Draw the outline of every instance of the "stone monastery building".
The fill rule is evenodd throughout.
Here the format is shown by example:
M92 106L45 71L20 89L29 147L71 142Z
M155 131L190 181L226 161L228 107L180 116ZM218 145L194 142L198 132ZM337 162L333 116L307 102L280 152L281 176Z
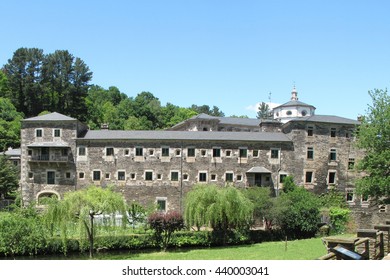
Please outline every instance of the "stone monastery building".
M359 175L354 169L354 165L362 155L354 146L353 132L359 121L335 116L315 115L315 107L299 101L294 87L290 101L273 109L273 119L264 120L222 117L217 117L201 114L184 121L165 131L139 131L89 130L87 126L76 119L56 113L26 119L22 121L21 144L21 186L23 199L27 202L49 196L56 196L61 199L65 192L77 190L91 185L106 186L111 184L117 186L116 190L122 193L128 202L136 201L146 206L155 203L163 210L182 210L184 197L194 184L215 184L219 185L232 184L239 188L254 186L271 187L277 194L283 187L283 178L288 175L292 175L296 183L316 193L323 193L333 187L345 193L346 200L351 206L359 208L367 207L369 201L354 194L354 179Z

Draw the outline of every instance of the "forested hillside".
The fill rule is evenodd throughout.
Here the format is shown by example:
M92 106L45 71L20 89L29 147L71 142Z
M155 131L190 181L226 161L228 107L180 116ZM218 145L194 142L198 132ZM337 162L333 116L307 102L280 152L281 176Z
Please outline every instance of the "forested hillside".
M216 106L202 105L193 105L187 108L180 107L170 103L162 105L158 98L149 92L133 93L122 93L115 85L106 89L98 85L91 84L93 73L82 59L74 56L66 50L57 50L53 53L45 54L42 49L34 48L19 48L3 66L0 72L0 152L10 146L15 147L19 146L20 136L20 120L49 112L58 112L78 119L88 124L91 129L99 129L102 123L108 123L110 129L143 130L149 130L164 129L200 113L204 113L216 116L224 116L223 112Z

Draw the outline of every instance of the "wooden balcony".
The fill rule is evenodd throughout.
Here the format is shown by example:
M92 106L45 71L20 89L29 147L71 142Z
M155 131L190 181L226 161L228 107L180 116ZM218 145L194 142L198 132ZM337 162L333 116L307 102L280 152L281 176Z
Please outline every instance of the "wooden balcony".
M69 161L69 157L68 156L50 155L39 155L37 156L31 156L27 159L31 162L67 162Z

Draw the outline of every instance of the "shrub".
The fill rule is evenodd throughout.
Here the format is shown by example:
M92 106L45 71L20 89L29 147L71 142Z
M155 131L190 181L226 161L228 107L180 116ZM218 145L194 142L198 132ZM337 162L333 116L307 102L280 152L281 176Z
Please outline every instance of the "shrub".
M177 212L169 212L165 213L159 212L155 212L149 216L148 221L150 227L154 230L154 234L157 245L158 244L165 250L168 246L173 232L180 230L184 228L184 222L183 218L181 214Z
M24 255L33 255L43 251L46 246L46 233L45 233L38 217L26 217L18 213L1 213L0 224L0 254L5 256Z
M278 224L285 233L285 234L291 238L304 238L313 237L317 231L320 218L320 214L319 210L320 204L318 198L313 194L301 187L298 187L292 191L282 194L277 198L276 207L276 219Z
M335 234L343 233L345 231L347 223L348 223L350 215L350 210L348 209L336 207L332 207L329 212L331 229L332 233Z

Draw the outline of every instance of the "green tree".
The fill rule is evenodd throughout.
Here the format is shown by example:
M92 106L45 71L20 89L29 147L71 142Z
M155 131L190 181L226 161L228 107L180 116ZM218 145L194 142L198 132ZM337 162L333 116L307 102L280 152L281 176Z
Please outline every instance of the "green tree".
M260 119L269 119L270 117L271 111L269 107L269 105L264 102L261 102L258 108L257 118Z
M190 109L198 113L199 114L203 113L206 114L213 116L222 117L226 116L225 115L217 106L213 106L211 109L209 105L203 105L199 106L194 104L188 109Z
M232 186L220 187L213 185L197 185L186 195L185 208L185 221L188 226L196 226L198 229L202 226L208 226L212 227L214 231L222 232L223 234L224 242L228 231L235 229L245 229L249 227L252 222L253 210L253 203L241 192L236 188Z
M251 187L243 190L244 195L253 203L253 214L255 219L260 220L264 219L266 229L272 229L272 219L270 214L274 204L273 202L274 198L270 189L265 187Z
M147 129L153 129L151 130L157 129L162 127L161 116L161 109L162 111L161 105L159 99L149 92L140 92L134 99L132 111L134 112L134 116L138 118L144 117L149 121L148 123L152 126Z
M109 122L111 121L104 120L104 115L107 115L106 108L103 108L108 101L117 111L116 116L114 117L118 118L118 123L124 122L128 117L130 113L132 105L131 103L132 101L124 94L120 92L118 88L110 86L108 90L96 85L92 85L89 89L85 102L87 107L88 117L88 124L91 129L99 129L102 123Z
M19 185L18 171L17 170L15 166L8 160L6 156L0 155L0 198L5 198L11 194L11 193L16 191Z
M282 193L276 200L274 213L276 222L285 233L287 236L295 238L303 238L312 237L317 232L320 219L320 203L318 197L313 194L302 187L297 187L297 188L286 193Z
M112 215L118 213L122 214L123 219L122 224L126 224L126 208L124 200L121 194L115 192L109 188L104 189L96 186L93 186L77 191L66 193L63 200L53 201L53 203L49 203L49 206L45 215L45 221L50 229L54 225L58 227L65 243L66 241L67 229L72 227L72 225L78 225L81 241L85 235L89 242L89 250L90 256L92 259L94 248L94 239L96 226L94 222L97 215L110 214Z
M21 121L23 118L22 114L16 111L16 109L12 103L9 99L0 97L0 151L4 151L9 147L18 147L20 144L20 137Z
M173 126L196 115L198 113L188 108L184 108L168 103L165 107L162 108L163 126L163 128L168 128Z
M146 211L140 204L133 202L135 203L131 203L127 209L127 219L130 224L131 224L134 230L137 224L145 222L146 218Z
M9 97L18 111L23 113L28 117L36 115L43 110L42 105L45 99L42 81L43 80L42 69L45 57L42 49L34 48L20 48L15 51L12 58L8 60L8 63L4 65L3 69L8 79L9 95L3 97Z
M291 176L286 176L283 180L283 192L286 193L293 191L298 187L295 183L293 177Z
M85 121L87 113L85 102L89 85L92 75L88 67L80 58L76 58L66 50L58 50L51 54L45 55L42 49L34 48L20 48L14 52L12 58L4 65L3 70L7 78L7 89L4 94L2 89L0 92L1 96L10 98L15 107L27 117L36 116L43 110L55 111L72 116L82 121Z
M10 90L9 88L7 76L5 75L4 70L1 70L0 68L0 97L10 97Z
M388 203L390 199L390 97L387 90L382 90L377 89L369 92L372 99L372 105L369 105L367 113L362 119L361 125L359 126L357 136L357 146L365 151L365 156L357 165L358 170L364 171L366 175L357 180L358 192L375 200L379 201L384 200Z
M76 58L66 50L58 50L53 53L46 56L42 70L45 86L45 90L47 94L49 102L44 109L55 111L74 117L82 121L86 120L87 109L85 99L88 93L89 83L92 78L92 72L90 72L89 68L80 58Z

